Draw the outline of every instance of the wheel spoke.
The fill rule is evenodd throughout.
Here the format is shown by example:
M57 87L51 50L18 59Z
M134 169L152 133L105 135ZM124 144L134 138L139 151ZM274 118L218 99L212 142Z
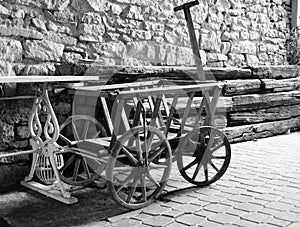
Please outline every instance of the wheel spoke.
M153 154L151 154L151 157L150 155L148 160L151 162L161 154L165 149L165 147L160 147L162 148L158 148L160 149Z
M89 127L90 123L90 121L86 121L84 127L82 134L82 139L86 139L87 137Z
M134 166L136 166L138 162L138 160L129 152L131 151L128 151L126 147L124 147L123 145L122 150L126 156L131 162Z
M139 177L138 179L138 174L135 174L135 177L132 185L129 192L126 202L129 203L130 203L131 200L133 195L136 190L136 188L138 183Z
M71 145L75 143L73 142L63 135L61 134L58 136L65 142L69 145Z
M212 161L211 160L210 164L218 173L220 171Z
M147 202L145 201L147 201L146 186L145 174L143 172L141 175L141 185L142 195L143 201Z
M206 183L209 179L208 178L208 170L207 165L204 165L204 169L205 179Z
M80 139L76 126L74 122L72 120L72 126L75 139L75 140L79 141Z
M197 166L194 173L192 177L192 180L195 180L198 174L202 164L201 163L200 161L197 165Z
M147 172L146 175L148 179L158 187L160 187L160 184L153 178L149 172Z
M212 159L226 159L226 156L212 156Z
M183 171L181 170L185 171L198 163L196 157L194 161L193 161L188 165L182 168L184 169L180 170Z
M75 165L73 175L73 180L76 181L78 174L79 168L81 161L82 160L78 158L75 163Z
M64 165L60 171L62 172L76 159L76 155L72 155Z
M91 172L90 174L89 168L86 161L86 158L83 157L82 161L83 163L82 162L83 166L83 167L86 173L88 178L92 177L91 176Z
M136 138L136 146L137 150L136 148L137 152L139 161L143 160L142 159L142 155L143 151L142 149L140 137L139 133L137 133Z
M146 138L146 144L147 146L146 153L149 154L149 150L151 150L153 138L154 138L154 133L150 132L149 131L147 137L149 137L149 139Z
M136 174L135 172L131 172L123 181L118 184L121 184L117 187L116 191L118 192L122 190L126 184L130 182L131 178L132 180Z
M211 148L211 152L210 150L211 154L218 150L219 149L224 145L224 141L221 141L223 142L217 145L217 146L212 149Z

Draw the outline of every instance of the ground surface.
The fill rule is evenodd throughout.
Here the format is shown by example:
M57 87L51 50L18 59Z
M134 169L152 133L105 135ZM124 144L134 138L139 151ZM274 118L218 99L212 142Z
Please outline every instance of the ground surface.
M79 199L79 203L71 206L65 205L26 189L18 185L0 190L0 226L5 226L7 222L12 226L118 226L122 227L129 226L179 226L286 226L293 227L300 226L300 133L292 133L292 134L273 137L256 141L241 143L232 145L232 158L230 166L223 178L208 188L195 188L185 182L174 169L168 188L168 193L160 200L143 209L131 212L121 207L112 201L106 190L91 188L76 192L76 195Z

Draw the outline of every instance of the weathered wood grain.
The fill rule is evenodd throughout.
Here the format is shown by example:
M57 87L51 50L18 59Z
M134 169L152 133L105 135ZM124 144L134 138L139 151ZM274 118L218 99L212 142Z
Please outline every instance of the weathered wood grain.
M270 92L289 91L297 89L299 86L300 81L300 77L296 78L288 79L277 80L273 79L265 79L261 80L257 79L237 80L228 80L224 81L223 93L225 96L229 96L245 94L254 93L265 93Z
M288 92L279 92L275 93L259 94L239 95L231 97L232 99L232 108L227 108L228 111L235 111L233 112L241 111L257 109L264 108L262 109L268 108L274 106L282 106L300 104L300 99L296 98L300 95L300 91L290 91Z
M276 121L264 123L255 124L232 127L228 127L221 130L226 134L226 135L232 143L245 141L254 140L258 138L262 138L276 135L285 133L292 129L300 129L300 117L296 117L296 118L287 119L287 120Z
M229 118L230 125L234 125L251 124L261 122L270 121L274 121L278 120L287 119L299 116L300 110L300 105L292 105L290 106L280 106L268 108L264 108L256 110L249 111L245 111L233 113L229 113L228 116L228 120Z
M299 76L300 68L300 66L294 65L282 65L280 66L265 66L257 67L253 68L253 76L254 78L267 79L281 79L294 78Z

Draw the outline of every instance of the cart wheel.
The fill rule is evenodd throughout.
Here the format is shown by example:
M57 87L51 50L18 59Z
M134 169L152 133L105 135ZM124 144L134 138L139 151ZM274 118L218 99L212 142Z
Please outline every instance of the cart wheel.
M56 142L61 146L67 146L76 145L77 142L86 139L91 139L99 137L103 137L107 136L107 132L101 123L94 118L89 116L83 115L75 115L70 117L61 125L60 129L60 133L59 140ZM71 146L67 151L63 149L60 151L55 153L59 154L62 153L64 161L64 165L59 169L61 180L66 183L71 185L78 186L85 186L91 183L100 176L94 171L90 164L94 164L95 166L95 161L77 154L73 153ZM97 163L99 166L100 164L98 161Z
M230 144L226 136L219 130L215 128L208 126L204 126L197 130L193 131L186 135L180 143L177 152L177 165L180 172L183 177L189 182L198 186L207 186L221 178L226 171L229 165L231 156L231 151Z
M126 132L117 141L112 150L112 153L108 161L107 170L108 187L115 201L126 208L133 209L138 209L146 206L159 196L166 184L170 174L172 162L172 155L169 143L164 134L157 129L151 126L146 126L144 131L144 126L137 126Z

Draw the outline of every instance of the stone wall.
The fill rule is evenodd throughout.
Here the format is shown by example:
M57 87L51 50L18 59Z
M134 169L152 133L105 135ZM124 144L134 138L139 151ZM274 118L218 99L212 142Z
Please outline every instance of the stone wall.
M59 73L56 68L63 63L70 65L95 62L106 65L193 65L187 29L183 12L174 13L173 7L188 1L178 0L174 1L107 0L1 0L0 5L0 75L5 75L9 72L19 74L50 74ZM194 19L197 37L199 38L202 60L205 65L220 67L231 65L236 66L244 66L260 64L286 64L286 52L285 45L286 35L290 28L291 18L291 0L200 0L200 5L193 8L192 13Z

